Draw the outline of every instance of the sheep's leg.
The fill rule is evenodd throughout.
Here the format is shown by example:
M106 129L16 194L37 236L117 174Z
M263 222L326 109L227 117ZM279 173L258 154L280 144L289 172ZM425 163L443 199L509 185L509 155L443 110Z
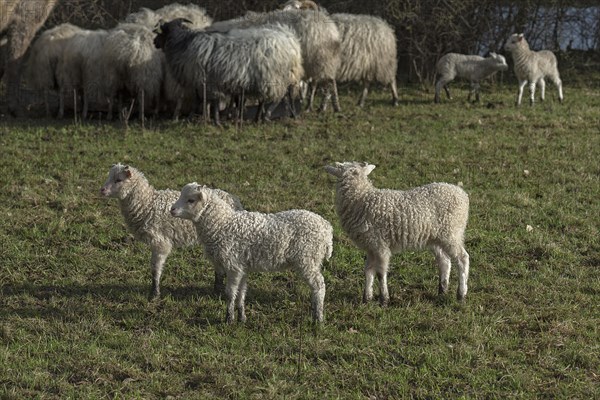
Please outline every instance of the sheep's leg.
M183 95L179 95L181 96L178 96L173 114L173 117L172 117L174 121L178 121L180 116L182 107L183 99Z
M396 79L394 78L390 86L391 86L392 96L392 105L394 106L398 106L399 104L399 99L397 87Z
M341 112L341 108L340 106L338 93L337 84L335 79L333 79L331 85L332 85L332 89L333 95L332 102L334 110L334 112Z
M562 82L560 78L556 77L557 78L553 78L553 83L557 86L559 98L559 102L562 103L564 98L563 95L563 93Z
M306 112L310 112L313 110L314 100L318 86L317 82L312 82L311 85L310 89L310 93L308 101L308 103L305 110Z
M82 121L86 120L87 118L88 110L89 106L88 101L88 95L86 90L84 88L83 95L83 100L82 117Z
M227 300L226 321L229 325L235 322L235 306L236 300L239 290L240 284L243 278L243 274L235 272L232 268L228 269L226 291Z
M331 89L331 84L329 83L323 91L323 95L322 99L318 112L325 112L327 108L332 96Z
M279 101L273 101L269 107L267 108L264 119L268 121L269 120L271 119L272 114L279 105L280 104L282 100L277 100Z
M213 289L215 293L219 293L223 292L225 287L224 280L226 275L225 271L220 268L216 267L215 266L214 276L214 280Z
M302 270L304 278L311 289L311 308L313 320L316 322L323 322L324 304L326 289L325 283L323 275L319 272L318 267L314 267L307 265Z
M380 298L380 302L381 306L386 307L389 303L389 295L387 283L387 275L389 264L390 254L386 253L378 256L377 261L378 261L376 269L377 276L379 283Z
M439 103L441 102L440 95L441 88L443 87L446 93L448 99L451 99L450 93L447 84L451 81L442 77L436 82L435 89L435 94L434 101L435 103Z
M471 101L471 98L474 93L475 95L475 101L478 102L480 101L480 97L479 92L480 87L479 83L475 82L471 82L471 89L468 96L468 101Z
M368 94L369 88L369 82L365 80L363 83L363 89L358 102L357 105L362 108L364 107L365 100Z
M531 81L529 85L530 97L530 105L532 106L534 105L535 91L536 87L536 83L534 80L532 83Z
M213 115L213 123L218 126L221 126L220 122L219 111L219 100L217 99L213 99L211 102L212 111Z
M254 122L257 123L260 121L263 116L265 112L264 107L264 100L260 99L258 104L256 113L255 117Z
M49 101L48 89L44 89L44 100L45 106L46 118L49 118L51 115Z
M292 86L290 86L284 99L286 106L287 110L289 113L290 117L295 118L293 119L297 118L297 116L295 108L293 94L293 90Z
M438 268L439 272L439 282L438 295L445 295L448 291L450 271L451 271L451 262L450 258L439 246L435 246L432 250L434 254Z
M109 97L107 100L107 119L108 121L112 121L113 117L114 99L113 97Z
M375 271L373 256L368 252L366 257L365 266L365 285L363 295L363 302L366 303L372 300L373 296L373 286Z
M59 110L57 116L58 119L62 119L64 116L64 102L65 104L64 97L64 90L59 90Z
M150 295L150 300L160 298L160 282L162 274L163 269L167 258L171 251L172 247L169 245L161 244L163 245L158 245L152 246L152 256L151 260L152 274L152 287Z
M540 87L540 100L543 102L545 99L545 82L544 78L540 78L539 82L538 80Z
M142 125L142 127L144 126L145 118L145 92L144 90L140 90L138 94L139 110L139 119Z
M238 321L242 323L246 323L245 304L245 300L247 289L247 275L244 275L241 280L238 290L237 302L238 316Z
M459 280L459 284L457 294L457 299L460 301L464 301L467 293L468 288L469 266L470 266L469 255L461 245L460 251L456 258L458 269Z
M516 105L519 106L521 105L522 97L525 85L527 84L527 80L524 80L520 82L519 83L518 93Z

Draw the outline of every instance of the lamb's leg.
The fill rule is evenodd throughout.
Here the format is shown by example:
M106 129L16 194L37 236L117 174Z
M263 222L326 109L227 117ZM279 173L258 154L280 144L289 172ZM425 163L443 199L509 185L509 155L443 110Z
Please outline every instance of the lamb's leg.
M441 78L436 82L435 89L435 94L434 101L435 103L439 103L441 102L440 95L441 88L443 87L446 93L448 99L451 99L450 93L447 84L451 81L443 77L439 77Z
M532 106L534 105L535 93L536 86L536 82L534 81L535 82L530 82L529 86L530 96L530 105Z
M332 96L331 91L331 83L328 83L325 88L320 106L318 110L320 112L324 112L327 110L328 104Z
M542 78L539 80L540 90L540 100L543 102L545 99L545 82L544 78Z
M215 293L219 293L223 292L225 288L225 284L224 281L226 276L225 271L219 268L215 267L214 276L214 280L213 289Z
M563 94L562 82L560 78L559 77L555 77L554 79L553 77L553 83L557 86L559 98L559 102L562 103L564 99Z
M438 246L434 246L432 249L435 257L439 272L439 282L438 295L444 295L447 293L449 284L449 279L451 268L451 260L449 256Z
M459 283L457 294L457 299L460 301L464 301L468 290L468 284L469 268L470 264L469 255L462 246L458 255L456 259L458 267Z
M331 84L332 86L332 94L333 92L332 102L334 110L334 112L341 112L341 108L340 106L338 93L337 84L335 79L333 79Z
M247 290L247 275L244 275L241 280L238 290L237 302L238 316L238 321L242 323L246 323L245 304L245 298Z
M524 88L528 81L526 80L524 80L519 82L518 94L517 99L516 106L520 106L521 104Z
M324 302L326 288L323 275L320 272L318 266L313 267L308 266L302 270L304 278L311 289L311 307L313 319L316 322L323 322Z
M387 274L389 266L390 254L386 253L379 255L378 260L376 271L379 283L380 297L380 302L381 306L386 307L389 303L389 295L387 283Z
M392 105L394 106L398 106L399 104L399 99L397 87L396 79L394 78L390 86L391 86L392 96Z
M227 298L226 321L229 325L235 322L235 306L240 284L243 278L243 274L234 271L231 267L228 271L227 276L226 294Z
M162 244L160 245L154 245L151 247L152 253L151 263L152 271L152 287L150 295L150 300L156 299L160 297L160 282L165 262L172 249L171 245Z
M369 88L369 82L365 80L364 82L363 80L363 89L358 102L358 106L362 108L364 107L365 100L368 94Z
M365 285L363 295L363 302L366 303L372 300L373 296L373 285L375 273L375 269L373 256L368 252L366 256L365 267Z

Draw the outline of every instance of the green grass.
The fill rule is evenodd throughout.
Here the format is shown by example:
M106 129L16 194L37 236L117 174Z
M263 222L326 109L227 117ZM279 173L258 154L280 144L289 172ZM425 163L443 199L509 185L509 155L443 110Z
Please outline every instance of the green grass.
M547 103L514 108L515 85L484 91L482 105L466 104L466 91L454 89L455 100L434 107L431 94L402 87L400 107L390 108L388 93L373 92L364 111L353 106L357 93L342 88L344 114L308 115L299 120L221 129L189 122L155 122L143 132L138 126L88 124L76 126L52 120L2 120L0 126L0 398L286 398L290 399L501 398L600 398L600 112L599 90L567 87L565 105L557 104L553 86L549 85ZM314 327L310 321L308 288L294 273L251 275L247 304L248 322L244 325L226 326L224 299L212 292L212 270L199 247L174 251L167 262L162 283L162 301L147 303L150 284L149 250L128 236L116 202L100 198L98 192L112 163L125 162L140 168L157 188L179 188L193 180L236 193L248 209L269 212L302 207L319 213L334 224L334 257L324 266L327 288L324 326ZM431 253L407 252L394 256L389 279L391 305L383 310L377 303L361 304L363 256L342 232L334 208L334 180L323 169L324 164L347 160L367 161L378 166L371 175L376 186L403 189L435 181L461 183L472 199L466 246L472 260L467 303L456 302L456 270L451 275L451 296L437 297L437 273Z

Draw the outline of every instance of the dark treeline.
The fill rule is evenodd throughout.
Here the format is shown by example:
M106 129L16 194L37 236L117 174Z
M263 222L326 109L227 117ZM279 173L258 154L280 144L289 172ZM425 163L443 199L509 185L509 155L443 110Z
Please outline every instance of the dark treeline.
M435 63L440 56L450 51L484 55L490 51L502 52L503 46L510 33L524 33L533 49L550 49L556 51L577 50L596 55L600 49L600 5L593 1L536 0L503 1L481 0L396 0L376 1L354 0L324 0L317 2L331 13L344 12L378 15L394 26L397 35L399 62L399 74L402 80L414 82L430 83L433 78ZM68 0L61 3L47 24L52 25L67 21L89 28L113 26L127 15L142 6L154 9L172 2L153 0ZM286 1L270 0L181 0L180 3L195 3L205 8L215 20L229 19L244 14L246 10L261 11L273 10Z

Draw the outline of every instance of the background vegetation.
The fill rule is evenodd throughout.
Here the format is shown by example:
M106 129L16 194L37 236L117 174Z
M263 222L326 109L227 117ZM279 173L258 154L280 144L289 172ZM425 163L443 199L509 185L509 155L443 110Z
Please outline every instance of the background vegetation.
M600 202L600 97L597 87L575 87L565 79L566 103L559 106L551 86L546 103L514 109L515 85L484 87L482 104L465 103L466 90L458 90L454 100L434 107L431 92L402 86L400 107L389 107L389 93L375 92L363 111L353 106L357 93L352 86L342 87L343 114L306 115L298 120L220 129L192 122L154 122L143 132L133 122L127 130L120 123L75 125L51 120L0 120L0 350L0 398L252 398L345 399L440 398L600 398L600 308ZM110 165L120 161L139 167L157 188L178 188L193 180L234 192L250 210L275 211L301 206L321 214L335 225L334 256L324 269L327 283L326 321L320 329L311 326L307 286L293 273L251 275L246 325L224 325L224 299L212 292L212 270L198 247L174 252L166 265L160 302L147 303L150 282L149 251L127 234L116 202L98 197ZM390 277L391 305L361 304L363 255L341 230L334 209L334 181L322 170L325 163L361 159L378 165L371 176L377 186L403 189L439 180L462 185L472 198L466 245L471 257L470 291L465 305L455 302L456 274L451 275L452 296L437 298L437 271L428 252L406 252L393 258Z

